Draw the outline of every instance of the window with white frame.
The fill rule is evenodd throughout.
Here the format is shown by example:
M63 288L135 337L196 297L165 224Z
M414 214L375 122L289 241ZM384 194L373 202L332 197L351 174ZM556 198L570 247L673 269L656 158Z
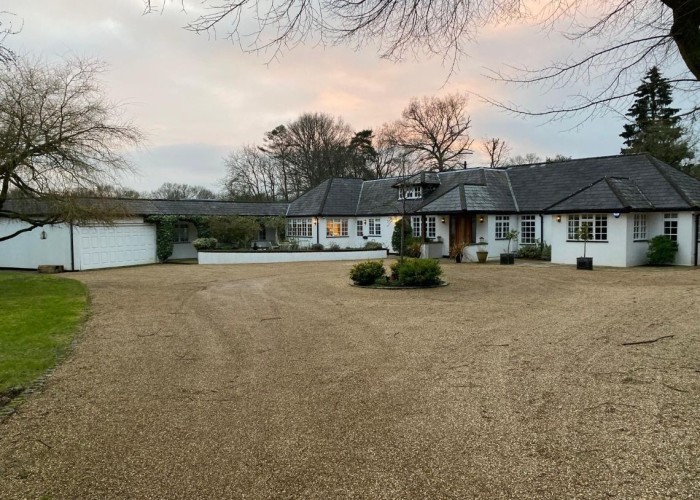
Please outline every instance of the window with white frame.
M678 213L665 213L664 216L664 235L669 237L671 240L676 241L678 240Z
M647 214L634 214L633 223L633 240L637 241L646 240L647 238Z
M584 223L588 225L588 239L591 241L607 241L607 215L582 214L580 215L572 215L568 216L568 240L580 240L579 228L583 227Z
M426 238L433 239L436 237L436 217L434 216L429 216L427 217L426 218Z
M520 242L523 244L534 244L536 241L536 222L535 215L521 215L520 234Z
M412 235L415 237L421 237L422 235L421 231L422 227L422 218L419 216L412 216L411 219L411 223Z
M286 237L295 237L308 238L312 237L313 229L312 218L297 218L295 219L289 219L287 222L287 230Z
M362 220L357 220L356 223L356 235L358 236L362 236L364 235L363 224L364 221Z
M177 222L174 227L174 243L185 243L189 242L189 224L186 222Z
M344 237L348 237L348 219L327 219L326 228L326 237L331 238Z
M369 236L375 236L373 237L381 236L381 219L377 218L368 218L368 224Z
M406 199L418 199L422 198L422 186L407 186L399 188L399 200Z
M506 239L507 234L510 232L510 216L496 216L495 229L495 239Z

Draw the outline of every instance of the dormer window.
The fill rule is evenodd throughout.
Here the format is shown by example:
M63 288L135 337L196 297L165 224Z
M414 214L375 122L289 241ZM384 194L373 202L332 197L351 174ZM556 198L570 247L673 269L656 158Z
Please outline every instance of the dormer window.
M418 185L413 186L407 186L399 188L399 200L405 199L409 200L410 199L422 199L422 186Z

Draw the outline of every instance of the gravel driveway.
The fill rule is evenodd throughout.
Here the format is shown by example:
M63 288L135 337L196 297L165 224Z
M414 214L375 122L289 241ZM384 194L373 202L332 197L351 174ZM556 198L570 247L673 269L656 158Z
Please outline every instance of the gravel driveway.
M568 498L700 498L700 270L643 268L586 272L563 266L444 264L449 287L427 290L368 290L348 286L349 262L238 266L164 265L71 274L89 286L92 312L79 346L42 388L0 427L0 498ZM621 345L666 337L650 344Z

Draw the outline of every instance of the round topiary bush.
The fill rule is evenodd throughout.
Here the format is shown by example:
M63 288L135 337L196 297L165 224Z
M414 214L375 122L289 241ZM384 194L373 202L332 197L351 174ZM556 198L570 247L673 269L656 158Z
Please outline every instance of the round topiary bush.
M310 249L313 251L320 251L324 250L324 245L319 243L315 243L311 245Z
M371 285L381 278L385 276L385 269L381 261L365 261L357 264L353 266L350 272L350 278L356 285L365 286Z
M369 241L364 245L364 249L369 250L379 250L383 249L383 247L382 243L374 241Z
M650 239L649 246L647 253L647 257L650 264L655 265L660 265L672 263L674 262L678 249L678 244L669 237L664 235L660 235Z
M196 238L191 244L198 250L211 250L217 248L218 240L215 238Z

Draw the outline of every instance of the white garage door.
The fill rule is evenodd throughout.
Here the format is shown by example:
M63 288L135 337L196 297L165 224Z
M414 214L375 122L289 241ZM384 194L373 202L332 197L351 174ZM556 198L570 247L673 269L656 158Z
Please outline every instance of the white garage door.
M154 225L136 224L120 224L112 226L82 226L78 228L78 235L80 263L80 270L115 267L156 263L156 237Z

